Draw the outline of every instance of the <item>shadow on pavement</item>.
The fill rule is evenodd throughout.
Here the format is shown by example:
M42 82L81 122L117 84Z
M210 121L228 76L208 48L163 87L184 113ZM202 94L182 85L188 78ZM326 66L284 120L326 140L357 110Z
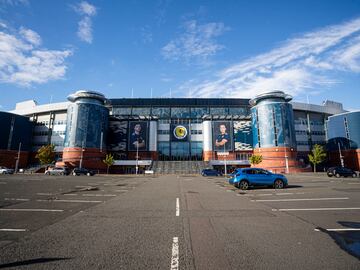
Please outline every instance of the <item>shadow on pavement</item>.
M0 265L0 269L5 268L15 267L28 265L35 264L45 263L55 261L64 260L68 260L73 258L35 258L37 259L32 259L28 260L15 262L11 263L3 264Z
M339 247L348 253L357 258L360 259L360 231L329 231L325 229L321 228L317 228L321 231L329 235L335 242ZM343 226L346 227L356 229L360 229L360 223L358 222L340 221L338 223Z
M302 188L304 186L300 185L291 185L291 184L287 186L286 189L298 188Z

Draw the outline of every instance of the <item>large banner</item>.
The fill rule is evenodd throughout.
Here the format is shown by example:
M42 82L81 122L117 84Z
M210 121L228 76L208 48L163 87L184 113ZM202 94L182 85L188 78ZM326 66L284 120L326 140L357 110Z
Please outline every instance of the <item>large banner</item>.
M171 141L188 141L190 136L189 124L171 124L170 130L171 136Z
M121 151L125 152L127 149L127 137L128 122L123 120L111 119L109 122L108 139L107 137L108 150L111 151L115 152L117 151Z
M253 142L252 131L251 122L252 121L249 120L245 121L235 121L233 122L234 128L234 149L235 151L248 150L252 150L253 148Z
M131 121L133 122L129 122L129 131L128 150L131 151L147 151L149 143L148 142L148 122L144 121Z
M231 122L229 121L215 121L212 123L213 127L213 147L214 151L222 152L223 151L231 151L233 147L233 135L232 131L233 129L231 126Z

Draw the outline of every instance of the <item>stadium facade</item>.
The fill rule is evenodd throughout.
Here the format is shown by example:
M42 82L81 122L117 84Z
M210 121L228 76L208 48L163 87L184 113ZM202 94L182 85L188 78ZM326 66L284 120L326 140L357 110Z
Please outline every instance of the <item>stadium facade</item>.
M16 154L16 143L25 135L29 141L26 148L21 149L29 164L35 163L34 154L43 145L52 144L56 146L58 164L74 167L81 163L85 167L102 170L105 166L102 161L106 153L111 153L115 156L114 172L133 173L137 167L142 171L146 169L159 167L161 163L172 161L192 162L202 162L222 170L224 166L239 167L250 166L249 157L253 154L261 154L264 160L259 166L280 172L291 172L309 170L307 155L314 144L324 145L330 140L345 135L333 128L337 115L352 114L343 110L341 103L327 101L320 105L291 102L292 97L279 90L259 95L252 99L182 98L132 98L108 99L100 93L92 91L78 91L68 97L68 102L42 105L37 105L35 101L27 101L16 104L16 108L9 113L1 112L0 117L13 114L14 120L5 122L6 130L2 137L0 156ZM16 126L17 119L26 119L29 124ZM351 145L356 155L359 143ZM355 125L352 132L359 134L359 127ZM332 163L339 162L334 153ZM13 141L14 134L21 134L19 138ZM347 116L349 123L352 116Z

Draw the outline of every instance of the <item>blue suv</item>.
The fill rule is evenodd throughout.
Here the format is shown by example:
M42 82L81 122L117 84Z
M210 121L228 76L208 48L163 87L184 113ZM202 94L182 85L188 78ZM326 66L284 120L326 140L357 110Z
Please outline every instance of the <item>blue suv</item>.
M251 186L271 186L277 189L282 189L288 185L288 180L284 175L271 173L272 172L259 168L244 168L242 169L238 169L233 173L231 178L229 179L229 183L243 190L247 190Z

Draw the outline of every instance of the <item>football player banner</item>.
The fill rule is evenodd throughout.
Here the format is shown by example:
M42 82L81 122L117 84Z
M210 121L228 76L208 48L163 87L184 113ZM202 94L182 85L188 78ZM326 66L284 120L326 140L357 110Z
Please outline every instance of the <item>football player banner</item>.
M144 121L134 121L129 123L129 145L128 147L129 151L147 151L148 147L148 122Z
M233 134L230 121L216 121L214 122L213 123L213 147L214 151L222 152L225 151L230 151L232 150L233 140Z

